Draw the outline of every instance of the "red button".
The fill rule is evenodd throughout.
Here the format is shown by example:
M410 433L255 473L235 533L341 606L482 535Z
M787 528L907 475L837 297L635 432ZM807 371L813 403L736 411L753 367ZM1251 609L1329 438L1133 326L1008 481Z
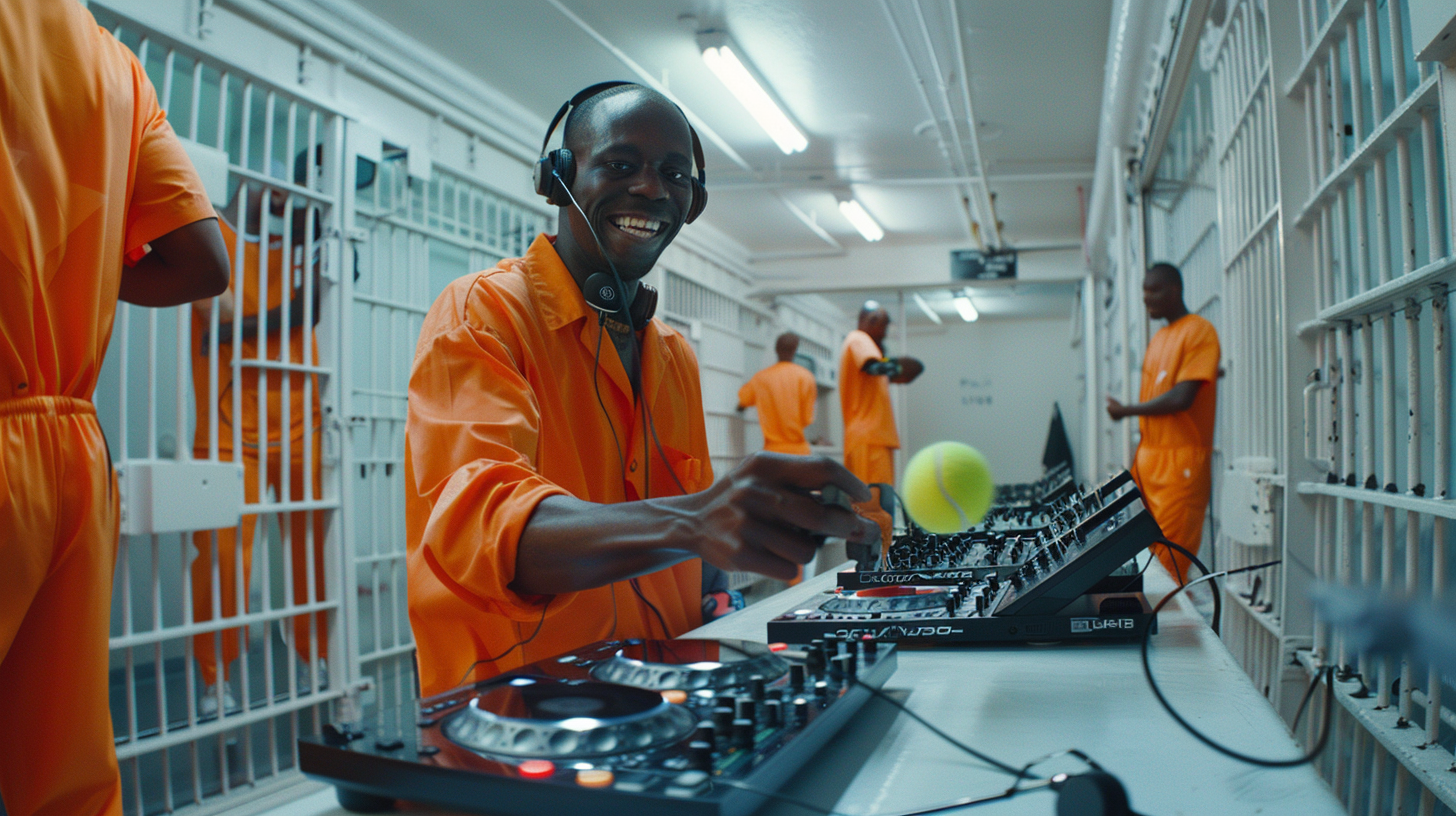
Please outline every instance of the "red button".
M771 652L778 652L786 650L788 648L788 644L783 642L768 643L768 647Z
M522 777L533 779L547 778L553 775L555 771L555 766L551 761L535 759L522 762L519 767L519 772Z

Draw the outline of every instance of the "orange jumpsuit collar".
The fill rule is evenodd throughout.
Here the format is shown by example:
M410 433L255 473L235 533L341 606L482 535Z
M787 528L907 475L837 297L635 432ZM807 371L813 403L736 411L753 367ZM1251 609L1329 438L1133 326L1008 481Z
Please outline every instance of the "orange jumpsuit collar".
M534 272L529 281L543 321L550 330L559 330L585 318L578 336L584 347L595 356L601 328L594 310L587 304L576 281L554 248L554 237L541 232L531 244L525 256ZM643 396L650 402L656 397L662 383L665 358L671 352L661 340L675 330L654 318L639 336L640 349L657 346L661 354L641 354ZM613 344L609 338L601 337L601 352L598 363L623 398L632 401L630 381Z

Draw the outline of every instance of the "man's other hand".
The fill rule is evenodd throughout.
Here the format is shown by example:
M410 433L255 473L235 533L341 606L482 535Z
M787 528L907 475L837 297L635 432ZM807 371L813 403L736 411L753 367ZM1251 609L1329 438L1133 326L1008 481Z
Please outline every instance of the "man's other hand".
M1105 399L1107 403L1106 407L1109 417L1115 421L1119 421L1129 415L1127 408L1122 403L1110 396Z
M785 581L795 577L799 566L813 559L825 537L839 537L853 543L879 540L879 526L840 505L824 503L810 493L833 484L857 503L871 500L868 487L836 461L823 457L808 457L762 452L750 455L730 473L698 496L702 503L692 517L697 554L720 569L750 571Z
M890 377L890 382L901 384L909 383L916 379L925 370L922 362L915 358L906 356L895 358L900 368L899 373Z

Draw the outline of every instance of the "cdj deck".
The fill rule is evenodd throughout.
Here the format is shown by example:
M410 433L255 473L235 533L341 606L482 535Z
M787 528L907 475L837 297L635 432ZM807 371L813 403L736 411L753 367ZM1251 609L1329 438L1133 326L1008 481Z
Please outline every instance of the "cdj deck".
M1046 525L1031 535L1004 536L980 531L937 537L918 530L896 542L891 568L840 574L841 590L817 606L791 610L768 623L769 639L802 644L824 636L853 637L870 635L882 640L928 643L1063 641L1139 638L1153 622L1150 607L1140 592L1139 576L1113 574L1162 535L1130 477L1124 473L1096 489L1058 500Z
M894 646L869 639L820 645L803 652L774 652L763 644L732 640L614 641L600 643L410 704L399 721L417 723L401 735L331 729L328 738L299 740L301 771L336 786L341 804L351 810L374 813L402 800L502 816L577 816L584 812L742 816L753 811L830 738L895 670Z

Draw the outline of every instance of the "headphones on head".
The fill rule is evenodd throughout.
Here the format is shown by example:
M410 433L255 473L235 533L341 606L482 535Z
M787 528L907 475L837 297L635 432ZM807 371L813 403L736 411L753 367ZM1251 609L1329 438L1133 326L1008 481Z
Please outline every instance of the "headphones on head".
M563 147L548 152L546 148L553 133L570 110L587 100L611 88L639 84L625 81L609 81L592 85L578 92L560 107L552 119L543 142L541 156L534 169L534 183L536 192L546 198L548 203L557 206L569 206L569 198L559 187L573 184L576 169L574 156L569 148ZM691 179L690 201L684 223L692 223L706 207L707 195L704 156L699 138L689 122L689 130L697 175Z

